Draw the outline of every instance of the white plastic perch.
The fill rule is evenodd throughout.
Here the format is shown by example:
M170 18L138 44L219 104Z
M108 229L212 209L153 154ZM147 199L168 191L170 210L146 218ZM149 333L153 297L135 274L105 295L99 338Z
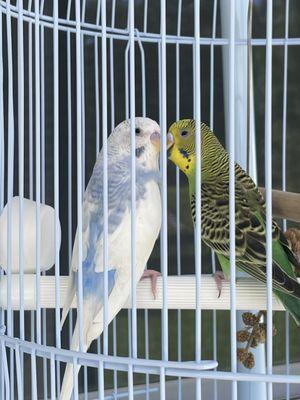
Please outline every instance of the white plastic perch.
M169 309L195 309L196 302L195 301L196 285L195 276L188 275L186 276L169 276L167 288ZM249 278L239 278L236 286L237 308L240 310L257 309L261 310L266 309L266 286ZM224 282L221 296L218 299L218 293L214 279L211 275L202 275L201 292L201 305L202 309L221 309L225 310L230 308L230 287L229 282ZM157 297L154 301L151 288L150 280L146 279L139 283L137 289L137 307L143 309L162 309L162 279L158 277L157 288ZM40 304L41 308L55 308L55 276L41 276L40 280L41 286L40 291L41 295ZM24 275L24 306L25 310L34 310L36 305L35 294L36 275ZM19 275L12 275L12 305L13 309L19 309ZM7 276L2 276L0 282L0 307L6 309L7 307ZM60 276L60 288L61 304L64 303L67 288L68 276ZM274 296L273 303L273 310L283 310L282 306ZM124 308L130 308L130 302L129 300ZM74 301L71 307L76 307L76 301Z

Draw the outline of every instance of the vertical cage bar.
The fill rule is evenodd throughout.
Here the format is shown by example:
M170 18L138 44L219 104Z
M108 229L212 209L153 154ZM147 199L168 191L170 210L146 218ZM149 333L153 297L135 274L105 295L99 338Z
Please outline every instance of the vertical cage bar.
M144 33L148 32L147 31L148 15L148 0L144 0L144 12L143 29Z
M237 354L236 331L236 273L235 264L236 260L235 247L235 107L235 89L234 85L235 73L235 0L230 3L230 23L229 46L229 196L229 208L230 230L230 304L231 348L231 371L235 374L237 371ZM233 380L232 383L232 400L237 400L237 381Z
M128 400L134 400L134 390L133 373L133 367L131 363L129 363L128 368Z
M113 38L110 38L110 87L111 107L111 130L113 130L115 126L115 105L114 84L114 43ZM116 4L116 0L112 0L112 9L111 24L111 28L115 28L115 16Z
M84 53L85 55L84 48L84 35L81 31L81 76L81 106L82 134L82 199L84 195L85 181L85 64ZM84 400L87 400L88 392L88 380L87 367L85 364L83 367L84 384L83 382L84 388ZM82 3L82 21L84 24L85 20L86 2L84 0Z
M83 331L84 328L83 323L83 284L82 277L83 279L82 262L82 191L82 127L82 87L81 83L82 75L81 66L82 68L81 57L81 28L80 5L80 0L76 0L75 8L76 20L76 91L77 95L76 99L77 133L77 223L78 245L78 279L77 283L78 287L78 313L79 345L80 352L81 350L82 352L86 344L85 343Z
M23 208L24 188L24 44L23 21L23 0L19 0L18 3L18 77L18 154L19 193L19 285L20 289L19 294L20 307L19 314L20 318L19 322L20 334L20 339L25 340L24 305L24 217L23 213L24 207Z
M100 149L100 114L99 91L99 49L98 47L99 43L98 38L96 35L94 38L94 56L95 68L94 66L95 74L95 112L96 134L96 160L99 155ZM100 335L97 339L97 353L100 354L101 352L101 340ZM98 0L97 9L97 17L100 12L100 3ZM98 21L98 16L96 20Z
M130 116L130 102L129 75L129 59L130 41L128 41L125 51L124 57L125 69L125 117L127 120ZM128 356L132 356L132 333L131 310L127 310L128 324ZM127 26L129 26L129 7L128 10Z
M12 34L11 21L10 0L8 0L6 13L7 45L8 78L8 132L10 133L8 136L8 155L7 166L8 170L7 175L7 211L8 215L7 234L7 333L10 337L14 335L12 301L12 208L13 190L14 168L14 135L15 137L14 122L13 85L13 69L12 46ZM13 399L14 397L14 357L13 350L10 348L10 394Z
M81 119L82 125L81 129L82 139L82 163L81 167L82 181L82 195L84 194L85 182L85 68L84 59L85 55L84 40L84 35L81 30L81 54L80 58L81 66L81 86L82 84L81 91ZM84 23L84 18L82 15L82 19ZM82 9L85 10L85 8Z
M201 285L201 274L202 266L201 259L202 255L201 248L201 85L200 62L200 0L195 0L194 3L194 64L194 72L193 76L194 80L193 84L194 88L194 104L195 126L195 149L196 153L195 190L196 197L195 220L194 241L195 239L195 264L196 286L196 300L195 323L195 357L197 362L200 362L201 358L201 349L202 345L201 330L201 303L200 299ZM196 399L201 400L201 378L196 378Z
M127 313L128 317L128 356L131 357L132 357L132 315L130 310L129 309Z
M4 197L5 183L4 178L5 158L5 154L4 121L4 107L3 100L4 96L3 77L3 17L2 8L0 8L0 213L1 215L4 205ZM4 358L2 342L0 348L0 395L4 399L5 387L4 359ZM3 330L5 318L5 314L4 310L0 307L0 326ZM0 266L0 280L4 273L4 272ZM7 391L7 384L6 389ZM1 235L0 238L1 241Z
M45 203L45 190L46 182L45 175L46 171L45 154L45 128L46 130L45 123L45 32L44 25L41 24L40 51L40 59L41 67L40 65L41 83L41 168L42 174L41 176L42 202ZM44 324L46 324L46 315L43 309L43 333L44 331ZM40 14L43 15L43 6L42 8L43 1L42 1L40 10Z
M31 354L31 392L32 400L37 400L38 385L37 378L36 359L36 353L34 349L32 349Z
M32 33L33 23L29 21L28 26L28 109L29 131L29 199L33 200L33 145L33 80L32 82L33 75L32 54L33 46ZM32 312L31 318L34 318L34 313Z
M23 48L24 50L23 31L23 2L19 0L18 5L18 151L19 173L19 216L20 220L19 239L19 280L20 290L19 294L20 308L19 315L20 319L19 321L20 335L21 339L25 339L24 314L24 279L23 240L23 208L24 186L24 55Z
M285 33L284 56L284 65L283 88L283 105L282 140L282 190L286 192L286 157L287 155L286 146L287 134L286 136L287 113L287 95L288 73L288 46L287 42L289 35L289 0L286 0L285 5ZM290 371L290 342L289 344L290 336L290 322L289 313L287 310L285 313L285 338L286 370L286 374L289 375ZM286 387L286 400L290 400L290 386L287 382ZM287 227L287 222L285 218L283 221L283 231L286 231Z
M161 129L162 133L161 142L161 162L162 184L162 215L161 244L162 247L161 252L161 266L163 285L163 299L162 322L162 358L164 361L168 360L169 355L168 330L168 310L167 289L168 267L168 245L167 240L168 236L167 223L167 165L166 142L166 135L164 134L167 130L167 82L166 67L167 63L166 46L166 0L161 0L160 16L161 46L160 71L161 80L160 78L161 106Z
M55 0L53 4L53 16L54 20L53 33L53 55L54 63L53 67L54 75L54 197L55 219L55 300L56 301L55 314L56 347L61 348L60 327L60 269L59 246L59 48L58 15L58 0Z
M53 71L54 111L54 130L53 134L54 138L54 188L55 232L55 343L56 347L61 348L60 323L60 268L59 245L59 170L59 44L58 37L59 33L58 28L58 0L54 0L53 5ZM58 361L56 371L58 379L57 380L57 393L60 394L60 366Z
M9 336L13 336L13 322L12 299L12 276L11 278L12 270L12 213L11 204L13 196L13 187L14 165L14 115L13 92L13 70L12 47L11 13L10 10L10 0L9 0L7 4L6 18L7 40L7 52L8 74L8 133L9 131L8 140L7 181L7 205L8 213L7 236L7 283L8 287L7 292L7 332Z
M141 64L141 70L142 90L142 116L145 117L146 117L146 82L145 63L145 53L144 49L140 36L138 29L135 29L135 34L136 32L139 48L140 52Z
M46 193L45 195L46 187L46 125L45 112L46 108L45 85L45 34L44 25L41 25L40 31L40 45L39 49L40 55L40 111L41 118L40 125L40 131L41 135L40 144L41 152L40 150L41 166L41 199L42 203L45 203ZM48 399L48 373L47 362L46 358L43 358L43 388L44 400ZM43 308L42 311L42 343L47 346L47 310ZM44 1L42 0L41 5L39 10L39 14L43 15L44 7ZM38 224L39 218L39 202L37 205L37 215L36 219ZM39 252L40 244L37 243L37 252ZM38 275L35 279L39 280ZM38 287L41 285L37 282ZM44 271L41 275L45 275ZM38 262L38 269L39 267L39 259ZM39 33L36 32L37 36Z
M72 4L72 0L68 0L66 13L66 17L67 21L70 21L71 11ZM76 17L75 18L76 20Z
M0 8L0 213L1 215L4 205L4 184L5 186L4 177L5 154L4 123L4 108L3 99L4 95L3 78L3 24L3 17L2 8ZM3 342L1 342L0 351L0 395L4 399L5 388L6 387L6 391L9 385L5 384L5 375L4 371L5 367L4 365ZM4 310L0 307L0 327L3 329L4 326L5 314ZM0 266L0 280L4 273L4 272ZM1 241L1 235L0 238Z
M18 399L23 399L24 395L23 388L23 384L22 373L23 371L21 367L20 353L20 349L18 344L16 344L15 349L16 368L17 386Z
M177 273L180 277L181 273L181 243L180 222L181 218L180 211L181 202L180 204L180 170L176 165L176 244L177 266ZM176 46L176 120L178 121L180 118L180 52L180 45L177 41ZM182 357L182 317L181 310L177 310L177 343L178 361L181 361ZM182 4L182 0L178 0L177 17L177 36L179 37L181 34L181 24ZM178 376L178 400L182 400L182 378Z
M117 343L117 315L113 320L113 356L117 356L117 350L118 352ZM117 370L114 370L113 373L113 391L114 389L113 395L116 396L117 396L118 392L118 374Z
M180 222L180 171L178 167L176 167L176 188L178 188L176 191L176 236L177 258L177 273L179 277L181 274L181 247ZM178 361L181 361L182 355L182 336L181 332L182 328L182 315L181 310L177 310L177 338L178 344L177 348L178 356ZM178 377L178 399L181 400L182 396L182 390L181 377ZM179 120L180 117L176 117L176 120Z
M77 372L78 370L77 360L74 356L73 361L73 400L78 400L78 374ZM79 12L80 14L80 10L79 8Z
M100 17L101 5L101 1L98 1L97 3L96 18L96 25L99 26L100 24Z
M33 23L29 21L28 28L28 90L29 104L28 108L29 130L29 196L30 200L33 200L34 176L33 175L34 160L33 129L33 62L32 58L33 44L32 31L33 33ZM35 312L30 310L30 320L31 324L30 329L30 335L31 341L35 341ZM28 10L31 10L32 5L32 1L28 1Z
M147 106L146 97L147 91L146 78L145 55L144 47L140 38L139 32L136 28L136 32L140 51L141 61L141 67L142 89L142 116L146 118ZM144 310L144 315L145 337L145 358L149 360L149 335L147 331L149 324L149 315L148 310ZM146 393L145 391L146 396L146 400L150 399L149 398L150 382L150 378L148 373L146 373ZM147 264L146 267L147 269Z
M161 366L160 373L160 400L166 400L166 390L165 373L165 369L162 367Z
M0 347L0 361L1 359L0 366L0 394L1 398L4 398L5 394L5 383L4 368L3 361L2 361L4 357L3 358L2 351L2 347Z
M98 393L99 399L104 399L104 373L103 362L99 360L98 371Z
M58 20L59 16L58 11L58 0L54 0L53 7L53 78L54 102L53 106L54 110L54 156L54 198L55 220L55 329L56 347L61 348L60 323L60 265L59 242L59 229L60 225L59 218L59 146L59 39ZM57 393L60 394L60 366L58 361L57 366Z
M110 86L111 108L111 130L115 129L115 104L114 81L114 42L112 37L110 40ZM113 320L113 355L117 357L117 315ZM116 370L113 371L113 376L114 396L117 396L118 390L118 374ZM114 28L115 22L116 0L112 0L112 4L111 27Z
M10 390L11 386L9 377L10 377L8 369L8 365L6 352L5 341L3 340L1 340L1 362L3 370L5 383L5 389L6 399L10 399L11 398L10 395L11 391Z
M265 108L265 176L266 198L266 234L267 278L267 373L272 375L273 353L273 340L272 333L273 329L272 310L272 43L273 1L269 0L267 3L266 38L266 65ZM268 400L273 400L273 386L270 381L267 385Z
M129 117L129 78L128 63L129 45L129 41L128 43L125 50L124 56L125 74L125 118L128 119Z
M44 12L44 6L45 0L41 0L40 11L41 9L41 14L45 13Z
M69 273L71 273L72 267L71 263L72 261L72 251L73 247L72 232L73 221L72 214L72 208L73 204L72 197L72 148L73 150L72 141L72 127L73 129L72 120L72 85L71 78L72 80L71 57L71 33L69 30L67 33L67 85L68 123L68 259ZM70 310L69 315L69 344L71 343L73 331L73 319L74 315L73 310ZM71 0L69 0L67 10L67 19L69 19L69 13L71 6Z
M136 276L136 171L135 142L135 49L134 26L134 0L129 0L129 37L130 47L129 51L130 65L130 105L131 139L131 302L132 306L131 317L132 331L131 329L132 337L132 357L137 359L137 321L136 298L136 285L137 281Z
M215 59L214 44L212 41L210 48L210 127L213 131L214 127L214 75ZM217 345L217 310L212 310L213 316L213 359L217 361L217 354L218 350ZM216 36L216 27L217 15L218 1L214 0L213 9L212 37L213 41L215 40ZM217 400L218 396L218 381L215 379L213 382L213 392L214 400ZM212 273L215 274L216 272L216 256L213 250L211 253L212 267Z
M106 16L106 0L101 2L101 14L102 36L102 89L102 138L103 146L102 144L103 156L103 226L104 248L103 254L104 274L104 289L103 322L104 320L103 329L103 352L106 356L108 353L108 250L108 206L108 159L107 136L107 104L108 106L107 97L107 39Z
M283 86L283 115L282 120L283 118L282 127L282 190L286 192L286 160L287 154L286 145L287 137L286 133L287 117L287 106L288 72L288 43L287 43L289 35L289 0L286 0L285 7L285 32L284 55L284 63ZM287 228L287 222L285 218L283 221L283 230L285 231Z
M40 36L39 5L39 0L35 0L35 76L35 142L36 146L35 153L35 162L36 166L35 173L36 211L36 340L38 344L41 344L41 316L40 293L40 218L41 184L40 168L41 164L40 143Z
M86 6L86 0L82 0L82 21L84 24L85 20Z
M55 395L56 389L55 391L56 383L55 366L55 358L54 353L51 353L50 364L50 386L51 400L55 400Z
M0 131L0 174L0 211L1 213L4 206L4 179L5 153L4 124L4 98L3 75L3 18L2 8L0 8ZM4 311L0 308L0 326L4 325ZM0 276L4 272L0 268Z
M84 378L84 400L87 400L88 396L88 375L87 366L83 366ZM76 378L77 384L78 387L78 373L77 376L77 380ZM75 373L73 369L73 374ZM78 390L77 388L77 392L78 394ZM78 396L77 397L78 399Z
M99 92L99 66L98 45L98 38L96 35L94 38L94 47L95 69L95 107L96 129L96 158L98 157L100 149L100 113Z
M145 336L145 358L148 359L149 359L149 314L148 310L145 310L145 318L144 322ZM150 398L150 392L149 394L150 386L150 377L148 373L146 375L146 400L149 400Z

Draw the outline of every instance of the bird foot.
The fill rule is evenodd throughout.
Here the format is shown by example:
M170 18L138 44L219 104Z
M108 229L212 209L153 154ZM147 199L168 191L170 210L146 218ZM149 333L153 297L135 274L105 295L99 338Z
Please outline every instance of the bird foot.
M141 280L147 278L151 278L151 289L155 300L156 298L156 290L157 278L162 275L159 271L148 269L146 270L145 270L141 278Z
M222 290L223 281L227 279L222 271L216 271L214 275L214 280L215 280L218 291L218 298L220 298Z

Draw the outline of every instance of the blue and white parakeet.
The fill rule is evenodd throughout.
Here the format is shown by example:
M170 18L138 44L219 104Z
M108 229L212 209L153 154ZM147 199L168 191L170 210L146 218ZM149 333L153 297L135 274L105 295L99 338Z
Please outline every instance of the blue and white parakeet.
M108 278L109 299L108 304L109 322L116 316L130 295L131 277L131 124L129 119L118 125L108 138ZM82 258L83 290L83 332L86 351L94 339L100 336L103 330L103 279L104 275L103 256L103 152L101 151L95 164L93 172L85 192L83 205ZM160 127L156 122L148 118L135 118L136 159L136 282L140 280L159 233L161 224L161 201L159 185L159 169ZM69 279L68 294L64 305L62 317L63 325L76 292L78 263L78 238L76 234L73 250L71 270ZM73 389L73 365L68 363L64 376L61 393L61 400L69 400ZM71 346L72 350L79 350L78 320L74 330Z

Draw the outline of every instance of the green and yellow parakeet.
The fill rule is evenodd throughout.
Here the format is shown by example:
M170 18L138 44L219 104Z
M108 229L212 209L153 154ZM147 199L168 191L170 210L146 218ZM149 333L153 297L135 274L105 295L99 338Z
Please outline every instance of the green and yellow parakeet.
M228 277L230 272L229 211L229 156L209 127L202 123L201 128L201 221L202 239L216 253L224 273ZM239 165L235 163L235 177L236 267L262 282L266 283L266 250L265 201L254 182ZM299 269L299 264L286 239L277 224L273 221L272 231L273 241L273 260L272 279L274 292L293 317L298 325L300 325L300 287L295 275L295 269ZM173 145L169 151L169 157L187 176L189 183L190 203L193 220L195 220L195 175L196 171L195 136L195 120L185 119L174 123L169 127L169 132L173 137Z

